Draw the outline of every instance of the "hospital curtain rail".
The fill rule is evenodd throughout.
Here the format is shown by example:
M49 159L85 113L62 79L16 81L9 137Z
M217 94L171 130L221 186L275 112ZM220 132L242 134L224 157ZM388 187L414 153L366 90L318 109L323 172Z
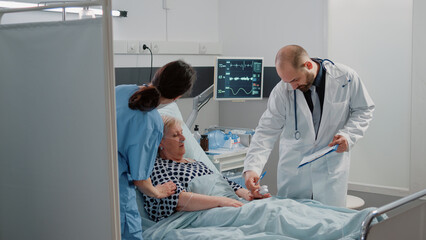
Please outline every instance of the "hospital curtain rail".
M68 21L15 24L0 24L0 220L0 239L120 239L120 230L116 150L113 55L112 50L111 16L104 15L100 18ZM0 10L0 15L21 12L71 6L101 6L105 12L111 12L110 0L99 2L76 2L68 4L57 4L29 9Z

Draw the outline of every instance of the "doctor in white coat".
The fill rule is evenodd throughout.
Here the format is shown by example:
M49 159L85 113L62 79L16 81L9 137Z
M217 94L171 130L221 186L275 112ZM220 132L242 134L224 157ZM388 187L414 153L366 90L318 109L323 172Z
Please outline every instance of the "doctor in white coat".
M270 95L267 107L260 120L249 148L244 167L245 184L252 192L256 198L263 198L257 191L259 187L257 181L278 136L280 140L279 145L279 158L277 176L278 195L294 199L305 198L317 200L328 205L345 207L346 202L347 186L350 161L350 151L358 140L363 137L370 123L375 106L364 85L355 71L344 65L321 59L311 59L307 53L302 47L295 45L282 47L277 54L275 62L277 72L282 80L275 86ZM298 166L303 157L313 153L327 146L333 146L338 144L337 150L315 161L300 168Z

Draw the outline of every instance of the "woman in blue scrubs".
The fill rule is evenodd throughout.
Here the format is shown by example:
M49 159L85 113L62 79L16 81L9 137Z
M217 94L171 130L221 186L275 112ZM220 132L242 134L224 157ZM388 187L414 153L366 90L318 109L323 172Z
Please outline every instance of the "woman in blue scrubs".
M119 172L120 206L121 235L123 240L135 239L142 240L142 231L141 220L138 209L136 199L136 188L148 196L156 198L163 198L172 195L175 191L176 187L174 183L170 182L154 187L153 186L149 177L152 171L159 145L163 135L163 122L158 112L155 108L162 104L167 104L172 102L179 98L192 87L192 84L196 77L196 73L191 66L180 60L167 64L158 70L154 76L150 84L141 86L133 85L120 85L115 88L116 94L117 137Z

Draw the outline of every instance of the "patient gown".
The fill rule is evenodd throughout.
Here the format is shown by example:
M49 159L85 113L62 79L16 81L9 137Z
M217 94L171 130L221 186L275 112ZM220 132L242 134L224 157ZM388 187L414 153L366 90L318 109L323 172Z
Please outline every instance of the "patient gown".
M163 132L163 122L157 110L153 110L144 112L137 110L133 110L128 107L128 101L132 94L140 88L136 85L120 85L115 88L116 92L117 137L119 177L120 203L120 212L121 232L123 240L138 239L142 239L142 232L141 221L136 201L136 190L132 180L144 180L148 178L153 168L157 152L158 146L162 138Z
M153 171L151 175L151 179L154 186L165 183L172 180L177 186L176 192L172 195L166 198L158 199L143 195L145 200L145 209L152 220L158 221L171 215L174 213L177 206L179 195L182 191L188 191L188 186L192 179L201 176L214 174L215 173L203 163L198 161L186 163L177 162L160 158L158 158L155 163ZM232 189L235 191L243 187L242 186L225 178L224 178Z

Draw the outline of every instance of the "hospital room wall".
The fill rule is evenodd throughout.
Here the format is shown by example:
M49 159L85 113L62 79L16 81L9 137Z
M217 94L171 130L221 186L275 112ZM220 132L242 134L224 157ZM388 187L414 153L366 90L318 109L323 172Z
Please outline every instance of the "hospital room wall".
M371 126L366 135L352 151L352 156L350 178L350 189L369 192L374 192L391 195L403 195L426 188L426 179L424 158L425 154L424 145L420 144L426 132L425 123L424 76L420 75L420 67L421 59L425 53L424 38L425 30L424 26L425 18L418 13L426 10L423 1L412 1L400 0L388 1L382 0L370 1L330 0L329 5L329 57L335 61L342 62L356 69L363 80L376 105L376 109Z
M232 56L254 56L265 57L265 67L273 67L276 52L283 46L289 44L298 44L303 46L314 56L322 57L326 54L326 1L311 0L307 1L273 0L266 1L244 0L224 1L219 1L219 31L220 39L223 43L223 55ZM231 101L221 102L219 106L219 124L225 126L255 128L262 114L265 110L268 99L266 98L260 101L232 102ZM278 144L276 144L264 169L268 172L263 180L263 184L268 185L271 193L276 194L277 189L276 185L276 169L278 161Z
M120 9L128 11L128 18L113 18L113 36L115 41L129 41L133 40L137 41L158 42L218 42L218 2L210 0L167 0L170 10L163 9L163 1L153 0L134 0L124 1L112 0L113 9ZM195 67L202 66L213 66L215 55L175 54L155 54L153 60L153 66L158 67L176 59L183 59ZM114 63L115 67L149 67L151 62L149 54L115 54L114 59ZM214 101L210 101L199 113L198 117L195 123L200 125L200 129L204 129L211 125L217 125L219 122L219 104ZM191 98L186 98L177 101L185 121L192 109L193 102ZM197 81L210 81L213 79L199 79ZM143 80L147 80L150 76L142 76Z
M412 80L412 91L411 136L411 144L410 181L410 191L413 192L426 188L426 161L425 163L426 150L424 142L426 131L426 100L425 96L426 88L426 77L424 73L424 58L426 55L426 47L424 43L426 42L426 30L425 26L426 20L426 2L422 0L413 0L413 33Z

